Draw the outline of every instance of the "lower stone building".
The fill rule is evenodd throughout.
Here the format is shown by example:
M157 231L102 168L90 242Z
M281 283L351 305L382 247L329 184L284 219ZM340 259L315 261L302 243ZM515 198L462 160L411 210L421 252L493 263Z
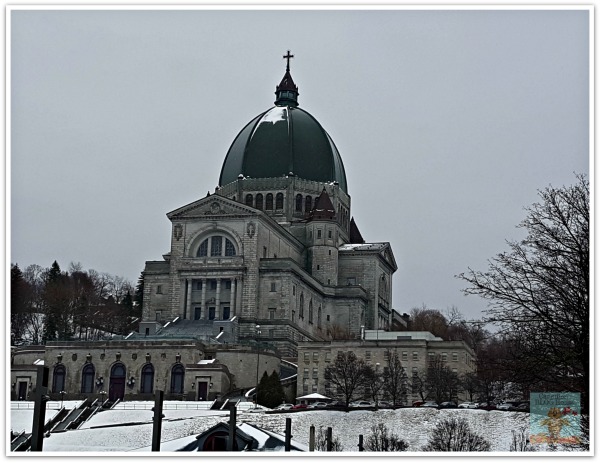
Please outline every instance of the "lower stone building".
M11 400L32 400L36 385L37 365L46 365L49 369L49 393L51 400L92 398L117 400L153 400L155 390L165 391L165 400L214 400L233 394L242 394L255 386L262 375L281 371L281 360L277 353L266 346L257 347L234 345L209 345L193 339L160 339L136 341L76 342L52 342L45 346L29 346L13 349L11 353ZM291 401L295 396L295 382L288 385L287 395Z
M413 401L421 399L419 392L411 387L413 378L417 375L423 376L429 361L437 357L449 368L460 376L466 373L475 371L475 352L463 341L445 341L427 332L387 332L379 330L365 330L361 340L348 340L324 342L304 342L298 344L298 394L319 393L332 398L336 397L336 392L333 386L325 381L325 371L328 366L332 365L339 353L352 352L359 358L363 359L377 371L383 372L388 362L388 354L391 350L397 353L406 372L408 383L407 404L411 405ZM369 393L361 388L353 399L369 399ZM466 399L466 395L459 392L457 399Z

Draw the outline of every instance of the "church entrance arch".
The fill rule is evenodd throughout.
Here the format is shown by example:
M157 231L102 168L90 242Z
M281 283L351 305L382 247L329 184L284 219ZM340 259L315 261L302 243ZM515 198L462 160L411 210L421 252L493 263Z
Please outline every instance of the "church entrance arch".
M109 400L114 401L118 399L122 400L124 398L125 386L125 378L126 374L124 365L121 363L116 363L111 369L110 377L109 394Z

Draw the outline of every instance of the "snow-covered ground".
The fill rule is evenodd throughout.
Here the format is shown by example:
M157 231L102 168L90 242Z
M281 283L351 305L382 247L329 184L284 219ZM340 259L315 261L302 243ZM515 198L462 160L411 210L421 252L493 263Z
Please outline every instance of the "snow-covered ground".
M493 452L509 452L513 431L525 426L529 430L529 413L456 409L404 408L396 410L380 410L376 411L358 410L348 412L315 410L293 413L269 414L238 411L238 423L246 422L284 435L286 418L292 418L292 439L308 445L310 425L314 425L315 429L333 427L333 437L340 441L344 452L356 452L360 433L366 439L373 425L383 422L393 432L409 444L409 451L418 452L427 443L430 433L440 420L450 416L465 417L474 431L489 441ZM106 410L96 414L78 430L55 433L44 439L43 450L49 452L145 452L150 450L152 435L152 402L140 403L124 403L129 409ZM165 406L161 440L161 450L166 452L175 450L194 440L197 435L216 424L228 420L230 412L201 409L171 409ZM11 430L30 429L33 410L11 410ZM30 412L29 423L26 427L25 412ZM47 410L47 419L53 411Z

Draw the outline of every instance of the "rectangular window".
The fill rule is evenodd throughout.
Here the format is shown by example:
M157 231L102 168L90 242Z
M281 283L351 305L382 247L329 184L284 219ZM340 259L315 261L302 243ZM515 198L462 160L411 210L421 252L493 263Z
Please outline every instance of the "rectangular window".
M418 352L414 351L413 350L412 360L414 361L418 361Z
M230 307L223 307L223 312L222 319L224 320L228 320L230 316Z
M458 360L458 353L454 352L452 354L452 360L453 362L457 362Z
M313 384L312 387L312 391L313 393L317 393L318 391L318 386L317 384Z
M296 292L296 288L294 284L293 289L293 294L295 297Z
M447 353L443 352L445 353L442 353L442 362L447 362Z
M328 233L328 238L331 239L332 239L332 230L329 230Z
M312 377L314 379L318 378L318 370L317 368L313 368Z
M275 282L271 282L270 285L270 292L275 292L276 290L276 284Z
M222 236L213 236L211 239L211 256L221 256L222 252Z
M214 320L215 318L215 307L209 307L209 320Z
M457 374L458 372L457 368L453 368L452 371L454 374Z
M161 311L156 311L156 321L159 321L160 323L161 319Z
M322 237L322 231L323 230L319 229L317 231L317 239L321 239Z
M212 290L216 290L217 286L217 281L215 280L211 280L211 288Z
M309 379L309 368L304 368L303 371L303 378L307 379L308 377Z
M404 351L402 353L402 361L408 361L408 352Z
M276 309L272 308L274 309L269 309L269 319L274 320L272 319L276 319L275 318Z
M319 358L319 353L317 352L313 352L313 362L318 362Z
M198 290L202 290L202 280L200 280L195 282L196 284L196 289Z
M157 285L156 290L156 294L162 294L162 285Z
M325 355L325 360L326 362L330 362L331 360L331 352L326 352Z
M295 322L295 312L296 311L292 310L292 322Z
M304 361L308 363L309 361L310 363L310 354L309 352L305 352L304 355Z
M226 280L225 285L225 289L230 290L231 288L231 280Z
M308 388L309 388L308 384L304 384L303 387L303 392L304 394L308 394L309 390Z
M347 280L347 285L356 285L356 278L354 277L348 277Z
M272 329L270 329L268 333L269 333L269 338L273 338L274 336L274 330Z
M263 258L266 258L267 256L267 248L265 247L263 247Z

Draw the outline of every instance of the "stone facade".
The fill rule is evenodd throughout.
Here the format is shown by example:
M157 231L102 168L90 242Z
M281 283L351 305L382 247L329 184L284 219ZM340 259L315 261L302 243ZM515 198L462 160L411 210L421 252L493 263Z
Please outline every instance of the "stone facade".
M391 323L391 278L397 267L389 243L350 243L349 197L338 185L306 180L293 177L270 179L240 179L195 202L167 214L172 223L171 248L162 261L148 261L144 271L144 310L142 327L147 330L150 321L163 323L178 318L184 320L220 320L237 317L239 342L255 340L255 325L262 325L261 338L276 345L283 357L296 357L296 343L300 341L322 341L331 339L332 331L343 331L358 338L361 326L387 328ZM317 200L326 196L333 209L329 217L311 217Z
M315 392L332 398L336 396L335 391L325 380L325 369L334 362L339 352L352 352L359 358L363 359L381 373L386 365L388 360L386 352L389 349L398 353L410 384L413 371L421 373L426 370L428 360L432 356L439 355L447 366L459 375L475 371L475 353L462 341L444 341L431 335L431 338L411 339L396 339L318 342L304 342L298 344L298 384L297 389L299 396ZM409 384L408 391L408 404L421 398L417 392L413 392ZM355 399L370 399L362 390L357 393ZM465 394L459 393L458 399L466 399Z
M27 400L37 381L36 373L37 365L42 364L49 368L49 392L52 400L59 400L63 390L65 399L102 398L119 398L123 400L153 400L155 390L164 390L166 400L211 400L222 397L234 391L242 392L253 388L262 375L280 371L280 358L266 345L259 349L239 346L211 346L192 339L186 340L163 339L150 341L70 342L52 342L46 346L18 348L11 353L11 400ZM173 380L178 375L181 382ZM22 391L28 394L22 399Z

